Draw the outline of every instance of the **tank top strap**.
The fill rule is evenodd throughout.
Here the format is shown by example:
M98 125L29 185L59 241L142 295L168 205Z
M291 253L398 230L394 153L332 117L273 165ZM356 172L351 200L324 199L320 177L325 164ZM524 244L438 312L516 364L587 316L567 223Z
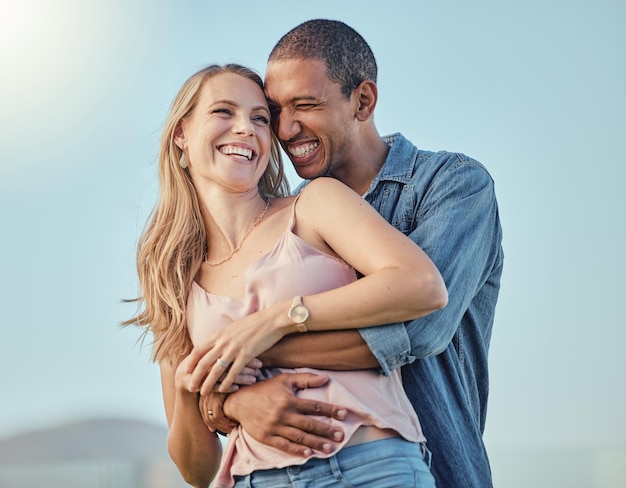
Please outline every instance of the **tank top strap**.
M292 212L290 220L287 227L287 233L292 232L295 225L296 214L295 210L297 201L299 200L300 194L296 195L296 196L292 205Z

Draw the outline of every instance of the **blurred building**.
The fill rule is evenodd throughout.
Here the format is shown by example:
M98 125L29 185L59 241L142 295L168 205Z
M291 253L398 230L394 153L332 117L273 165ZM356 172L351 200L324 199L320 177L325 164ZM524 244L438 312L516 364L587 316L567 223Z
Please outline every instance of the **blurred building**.
M166 449L167 428L137 421L96 419L23 434L0 440L0 487L5 488L33 488L41 486L48 488L188 488L170 459Z

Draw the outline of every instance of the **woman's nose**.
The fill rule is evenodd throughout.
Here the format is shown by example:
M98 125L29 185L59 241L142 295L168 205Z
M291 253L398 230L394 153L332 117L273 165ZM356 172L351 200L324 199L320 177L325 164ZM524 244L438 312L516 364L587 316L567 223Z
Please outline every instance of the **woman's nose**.
M254 125L250 119L246 117L238 117L233 128L235 133L243 135L250 135L254 134L255 130Z

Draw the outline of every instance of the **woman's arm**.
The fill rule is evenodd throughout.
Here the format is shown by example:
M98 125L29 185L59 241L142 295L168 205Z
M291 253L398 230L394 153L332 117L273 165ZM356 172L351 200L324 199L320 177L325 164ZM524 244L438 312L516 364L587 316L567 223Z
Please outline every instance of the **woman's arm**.
M427 255L409 238L391 226L366 202L358 195L335 179L323 178L314 181L304 190L297 205L297 215L296 234L320 250L338 256L365 276L348 285L304 298L310 313L306 326L313 331L359 328L402 321L426 315L445 306L448 300L445 285L438 270ZM287 319L285 327L292 326ZM293 332L293 326L285 332Z
M197 488L207 488L218 470L222 452L222 447L217 435L209 431L203 421L198 408L198 395L180 387L185 375L184 368L177 368L163 360L160 364L162 388L166 415L169 429L168 438L168 450L172 459L178 468L182 476L187 483Z
M410 239L392 227L363 199L340 182L327 178L319 178L306 187L297 204L295 234L321 251L341 258L365 276L349 284L335 289L304 297L304 303L310 313L305 325L312 331L325 331L339 329L352 329L408 320L428 314L445 306L447 297L445 285L437 269L425 253ZM246 362L269 348L284 336L296 332L297 328L287 315L291 302L291 298L259 311L235 322L212 337L207 343L195 348L191 355L185 360L192 374L188 389L195 392L202 385L201 393L209 392L224 373L224 363L231 366L219 389L225 392Z

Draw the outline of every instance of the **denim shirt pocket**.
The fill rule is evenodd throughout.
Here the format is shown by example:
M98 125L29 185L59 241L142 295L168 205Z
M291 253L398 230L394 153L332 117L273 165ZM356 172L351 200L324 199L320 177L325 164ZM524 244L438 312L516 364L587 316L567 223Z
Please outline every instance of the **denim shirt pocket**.
M382 216L396 228L406 235L409 235L415 227L415 214L417 207L417 201L414 185L398 185L393 187L387 186L380 194L378 200L374 205Z

